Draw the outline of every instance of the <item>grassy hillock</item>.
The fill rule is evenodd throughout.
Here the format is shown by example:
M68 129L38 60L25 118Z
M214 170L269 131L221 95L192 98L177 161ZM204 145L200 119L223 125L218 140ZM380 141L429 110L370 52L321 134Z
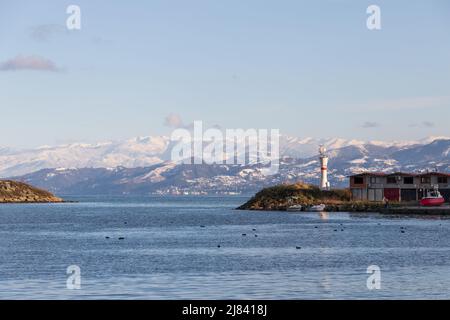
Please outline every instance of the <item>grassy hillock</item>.
M63 200L44 190L39 189L31 186L25 183L8 180L0 180L0 203L40 203L59 202L63 202Z
M334 206L350 202L351 198L351 192L347 189L339 189L324 191L315 186L299 183L295 184L289 185L282 185L266 188L260 191L246 203L239 207L238 209L247 210L285 210L290 206L299 204L303 206L307 206L320 204L324 204L328 206Z

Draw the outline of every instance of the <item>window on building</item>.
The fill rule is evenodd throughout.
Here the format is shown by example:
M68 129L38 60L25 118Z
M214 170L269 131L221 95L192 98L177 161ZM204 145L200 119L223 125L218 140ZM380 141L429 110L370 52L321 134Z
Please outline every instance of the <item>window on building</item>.
M448 178L446 177L438 177L438 183L441 184L447 184L448 182Z
M371 184L381 184L382 182L382 178L380 177L370 177L370 180L369 180Z
M421 183L424 184L430 184L431 182L431 177L421 177Z
M364 181L363 177L354 177L354 184L363 184L364 182Z
M404 177L403 180L404 184L414 184L414 178L412 177Z
M387 183L390 184L396 184L397 182L397 180L395 176L391 176L393 177L387 177Z

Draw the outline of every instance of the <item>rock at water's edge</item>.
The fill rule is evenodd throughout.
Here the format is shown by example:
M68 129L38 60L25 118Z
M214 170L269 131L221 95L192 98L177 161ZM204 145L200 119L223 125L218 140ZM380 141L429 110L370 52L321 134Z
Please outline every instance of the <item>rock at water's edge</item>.
M0 180L0 203L52 203L63 202L63 199L60 198L47 191L40 189L36 188L25 183L9 180Z

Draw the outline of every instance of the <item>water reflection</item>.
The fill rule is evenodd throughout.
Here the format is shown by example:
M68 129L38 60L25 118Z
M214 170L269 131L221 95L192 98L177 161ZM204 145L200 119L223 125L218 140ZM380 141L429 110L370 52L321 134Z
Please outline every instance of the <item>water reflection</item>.
M320 212L319 215L321 220L328 220L329 218L329 214L326 212Z

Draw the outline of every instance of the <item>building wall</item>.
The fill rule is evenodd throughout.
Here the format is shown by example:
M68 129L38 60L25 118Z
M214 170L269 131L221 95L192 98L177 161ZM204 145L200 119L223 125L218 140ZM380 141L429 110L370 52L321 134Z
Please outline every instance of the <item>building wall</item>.
M388 176L372 175L371 174L358 176L363 180L363 184L355 184L355 176L350 177L350 188L352 193L353 199L367 201L382 201L384 197L390 201L418 201L430 190L434 188L434 186L438 185L440 191L447 202L450 202L450 177L447 177L447 183L438 183L439 175L430 173L429 175L414 176L410 175L394 175ZM395 183L390 179L387 177L395 178Z
M388 179L386 176L384 179L384 187L389 188L407 188L416 187L417 183L418 185L418 180L414 177L405 176L393 175L389 177L391 177L395 178L396 182L394 183L388 183ZM412 183L406 183L405 178L412 178Z

